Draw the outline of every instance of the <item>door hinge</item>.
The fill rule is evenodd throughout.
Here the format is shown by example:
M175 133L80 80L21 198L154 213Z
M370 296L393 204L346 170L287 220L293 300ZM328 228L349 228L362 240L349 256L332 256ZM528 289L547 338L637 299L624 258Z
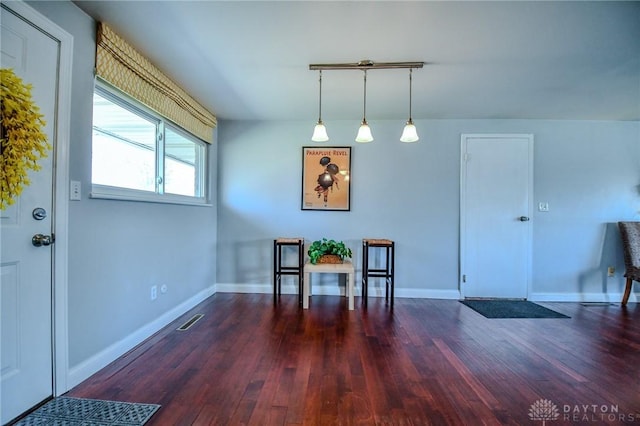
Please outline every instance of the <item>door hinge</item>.
M462 282L465 283L466 283L466 274L463 274L462 277Z

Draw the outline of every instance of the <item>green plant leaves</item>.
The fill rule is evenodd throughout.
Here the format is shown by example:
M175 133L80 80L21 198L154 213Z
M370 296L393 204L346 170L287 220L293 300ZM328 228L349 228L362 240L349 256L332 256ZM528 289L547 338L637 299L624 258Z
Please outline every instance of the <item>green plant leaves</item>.
M352 251L341 241L336 241L332 239L328 240L324 238L321 240L316 240L309 246L308 253L311 263L316 264L318 260L322 255L329 254L338 255L342 259L352 257Z

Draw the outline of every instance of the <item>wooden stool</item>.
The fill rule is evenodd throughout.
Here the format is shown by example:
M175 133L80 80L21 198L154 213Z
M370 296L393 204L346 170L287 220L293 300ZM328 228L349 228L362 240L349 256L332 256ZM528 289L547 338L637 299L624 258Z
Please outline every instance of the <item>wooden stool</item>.
M274 291L274 303L276 303L278 298L281 294L281 279L283 275L298 275L298 300L300 306L302 303L304 267L304 238L279 238L274 240L273 246L274 254L273 279ZM296 246L298 251L298 260L297 265L291 266L287 266L283 265L282 248L285 246Z
M362 295L365 306L367 305L368 295L368 278L379 277L385 278L385 299L388 303L390 298L390 306L393 307L394 299L394 242L387 239L363 239L362 268ZM385 252L386 262L383 268L369 268L369 248L383 248Z

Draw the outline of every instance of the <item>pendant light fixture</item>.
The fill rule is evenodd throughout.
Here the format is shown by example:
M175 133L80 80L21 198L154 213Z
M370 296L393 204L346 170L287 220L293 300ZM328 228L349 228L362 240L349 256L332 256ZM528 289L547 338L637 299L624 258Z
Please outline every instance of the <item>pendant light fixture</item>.
M357 134L355 141L361 143L367 143L373 141L373 137L369 126L366 120L366 91L367 75L367 71L365 68L364 73L364 100L363 115L363 119Z
M410 87L409 96L409 118L405 126L402 134L400 138L401 142L409 143L418 141L419 137L417 133L417 130L412 120L412 74L413 68L410 68L409 77Z
M407 62L374 62L370 60L362 60L354 63L329 63L309 64L309 70L320 70L320 111L321 109L321 96L322 70L360 70L364 72L364 92L363 119L359 128L355 141L362 143L373 142L373 137L371 131L366 119L366 101L367 79L367 71L377 69L409 69L409 117L399 141L406 142L415 142L419 140L416 128L412 118L412 73L414 68L417 69L423 68L426 63L421 61ZM323 124L319 113L319 117L312 140L317 141L327 141L326 129Z
M322 102L322 70L319 70L319 116L317 124L315 125L313 134L311 140L317 142L324 142L329 140L327 133L326 128L323 123L321 118Z

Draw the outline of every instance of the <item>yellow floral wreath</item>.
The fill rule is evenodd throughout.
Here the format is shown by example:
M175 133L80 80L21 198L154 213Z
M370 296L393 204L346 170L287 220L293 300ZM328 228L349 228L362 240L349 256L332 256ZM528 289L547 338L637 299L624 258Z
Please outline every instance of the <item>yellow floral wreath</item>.
M31 98L31 84L26 84L10 69L0 69L1 96L0 147L0 210L3 210L14 202L21 193L24 186L29 186L28 169L39 171L40 165L36 162L41 158L45 158L51 148L42 129L46 124L38 107Z

